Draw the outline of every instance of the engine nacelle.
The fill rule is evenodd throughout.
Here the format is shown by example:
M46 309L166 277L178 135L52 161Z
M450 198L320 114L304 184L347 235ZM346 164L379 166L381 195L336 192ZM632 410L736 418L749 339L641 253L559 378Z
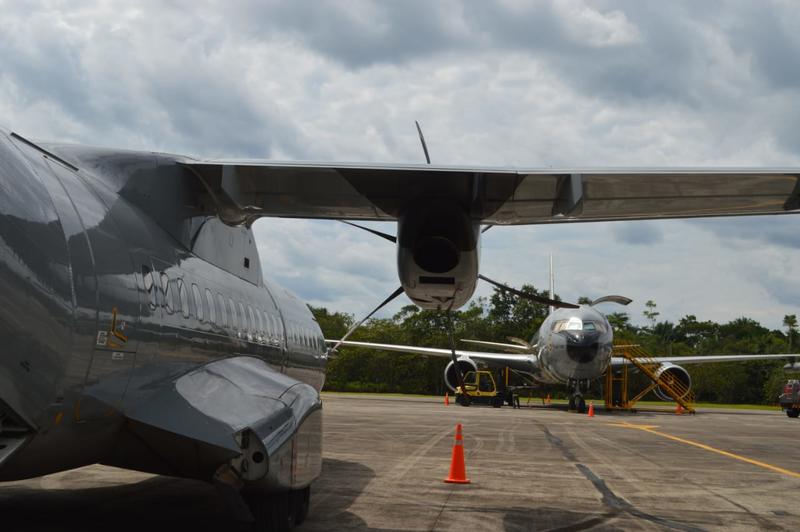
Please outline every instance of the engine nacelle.
M683 392L681 398L685 397L691 389L692 382L689 373L682 367L672 363L666 362L661 364L655 373L658 378L673 382L677 385L675 387ZM656 386L655 393L661 400L668 401L673 400L660 386Z
M480 224L471 220L459 205L446 203L431 202L417 206L399 216L397 238L397 263L400 282L405 292L414 303L425 309L458 309L470 299L475 290L479 268L479 250Z
M446 385L451 391L455 392L459 385L459 379L456 373L456 369L452 360L446 367L444 373L444 380ZM477 371L477 365L469 358L462 357L456 361L460 370L463 375L470 371Z

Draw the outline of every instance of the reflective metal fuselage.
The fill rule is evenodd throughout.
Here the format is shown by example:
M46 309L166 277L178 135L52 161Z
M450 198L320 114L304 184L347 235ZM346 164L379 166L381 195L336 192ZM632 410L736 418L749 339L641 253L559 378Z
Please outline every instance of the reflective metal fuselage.
M306 305L284 289L264 279L256 245L249 227L230 227L219 221L205 201L200 181L170 156L62 146L40 148L0 130L0 421L0 480L30 477L97 462L160 472L159 467L136 461L136 453L120 448L120 433L128 421L126 413L149 402L169 382L217 360L241 357L306 385L317 396L324 382L325 348L321 331ZM175 414L150 412L155 417Z
M584 305L577 309L557 309L547 317L530 342L536 349L529 361L510 362L509 366L513 369L525 374L533 381L550 384L588 383L601 377L611 363L613 347L613 331L604 315L592 307Z

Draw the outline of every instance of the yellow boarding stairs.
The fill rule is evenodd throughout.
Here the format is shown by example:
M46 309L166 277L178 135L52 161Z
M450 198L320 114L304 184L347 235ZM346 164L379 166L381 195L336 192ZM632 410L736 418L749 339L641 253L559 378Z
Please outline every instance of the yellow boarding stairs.
M606 385L604 391L606 409L630 409L649 392L657 388L664 394L672 398L686 413L694 413L694 397L691 391L678 379L666 372L658 373L660 364L651 357L641 346L634 344L614 345L613 356L625 357L631 364L624 364L620 370L613 371L609 368L606 374ZM632 398L628 399L628 372L631 365L648 378L651 382L647 387ZM615 399L613 391L617 383L619 386L619 395Z

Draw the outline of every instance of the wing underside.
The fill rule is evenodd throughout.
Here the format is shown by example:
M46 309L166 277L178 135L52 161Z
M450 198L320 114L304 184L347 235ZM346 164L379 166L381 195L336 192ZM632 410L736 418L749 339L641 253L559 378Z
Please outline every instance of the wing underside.
M246 162L224 162L181 160L182 164L202 180L224 218L246 220L264 216L376 220L395 220L405 210L422 200L455 202L461 205L473 220L491 224L524 224L751 215L786 213L800 209L800 172L796 169L620 169L528 170L439 167L417 165L399 166Z

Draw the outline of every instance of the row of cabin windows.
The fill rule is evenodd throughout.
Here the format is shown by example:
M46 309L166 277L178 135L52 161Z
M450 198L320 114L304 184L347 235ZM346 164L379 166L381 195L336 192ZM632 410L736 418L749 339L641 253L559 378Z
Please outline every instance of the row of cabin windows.
M202 322L214 323L218 326L236 331L239 336L246 336L248 340L266 344L280 345L280 340L283 336L282 324L280 319L250 305L245 306L241 301L236 302L230 297L226 298L218 291L215 298L210 289L206 288L203 294L197 284L191 283L191 289L196 318ZM188 291L182 278L172 279L162 271L159 277L165 311L170 315L180 311L184 318L190 318L192 314ZM307 329L291 323L286 324L290 340L297 344L319 351L324 349L324 340ZM155 310L157 306L157 297L153 272L147 270L144 274L144 285L149 295L150 309ZM180 307L176 307L174 294L177 289Z

